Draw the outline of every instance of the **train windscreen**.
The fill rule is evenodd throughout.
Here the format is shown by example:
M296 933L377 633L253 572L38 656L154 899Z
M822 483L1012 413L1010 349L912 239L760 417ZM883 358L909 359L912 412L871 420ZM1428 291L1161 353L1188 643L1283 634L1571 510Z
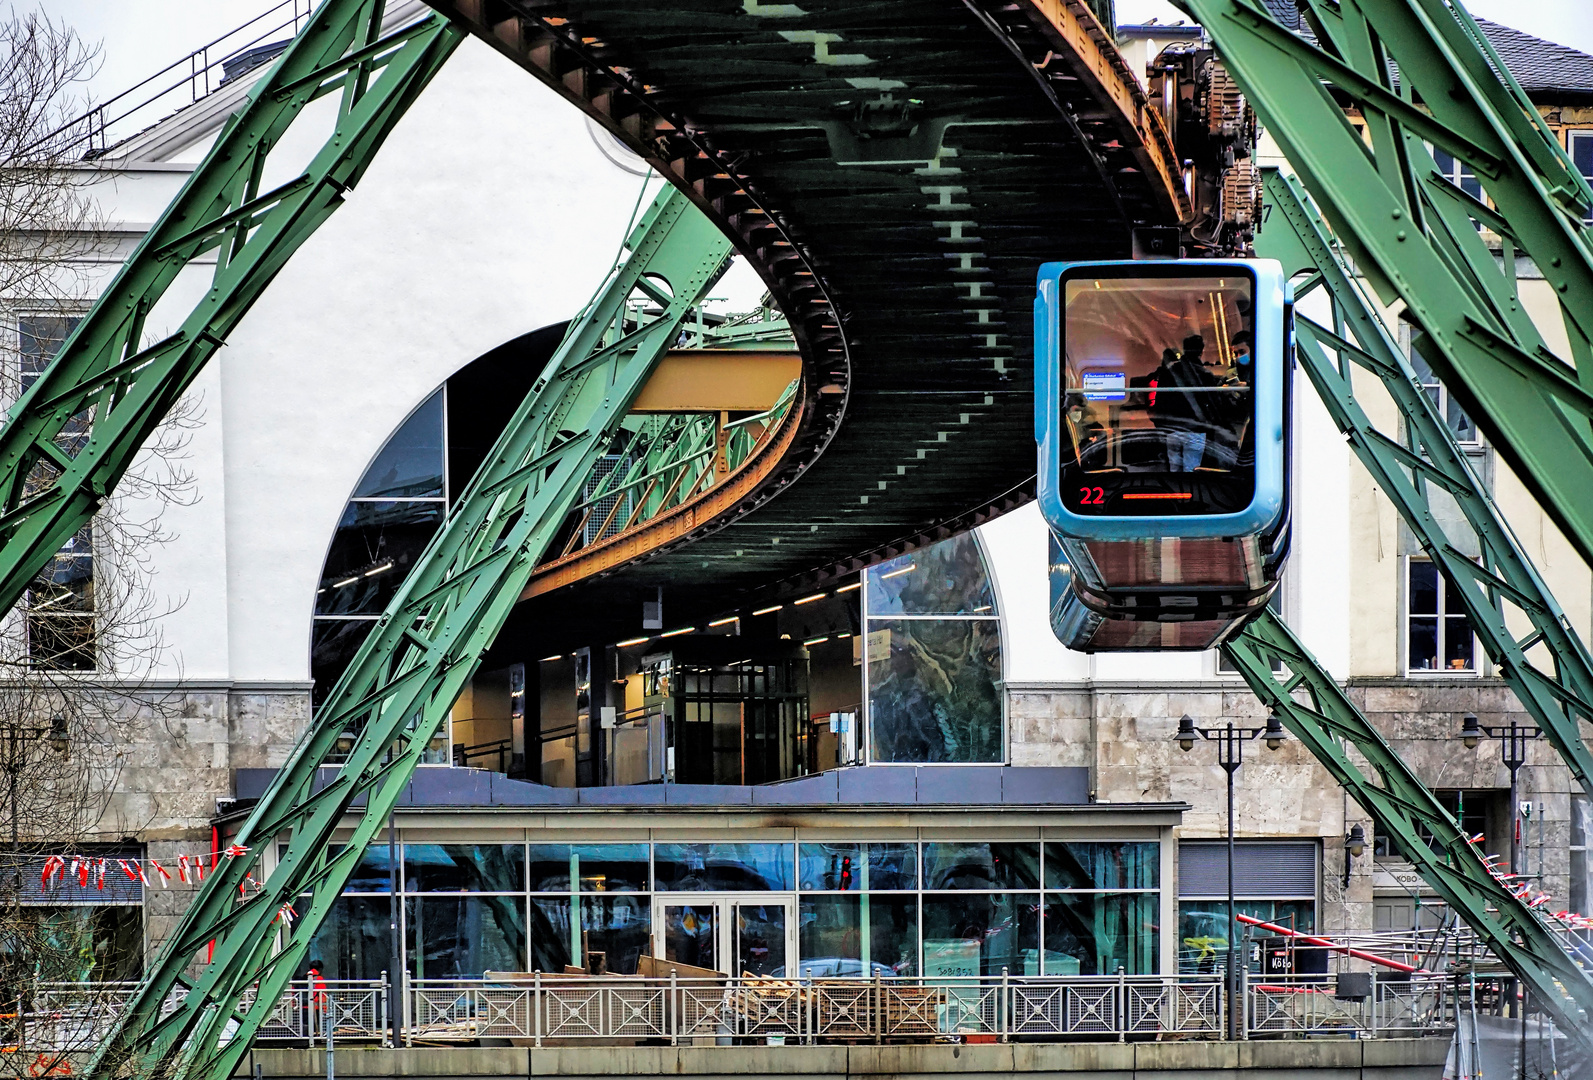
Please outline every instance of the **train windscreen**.
M1239 266L1209 275L1157 273L1141 265L1114 277L1103 266L1067 273L1063 279L1060 494L1067 509L1081 516L1180 516L1229 514L1245 510L1255 494L1254 276Z

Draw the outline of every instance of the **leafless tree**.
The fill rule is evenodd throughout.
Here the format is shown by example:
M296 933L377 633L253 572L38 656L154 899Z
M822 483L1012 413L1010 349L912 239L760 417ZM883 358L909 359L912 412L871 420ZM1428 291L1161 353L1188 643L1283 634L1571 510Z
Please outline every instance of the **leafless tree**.
M91 854L143 824L109 812L128 754L139 742L148 746L179 711L169 680L155 684L166 654L160 623L179 601L156 598L151 589L152 553L171 538L161 516L167 507L194 500L194 479L182 464L200 404L187 398L167 418L96 518L61 549L35 579L17 609L0 617L0 911L0 1051L0 1070L48 1074L56 1063L34 1054L73 1050L93 1029L78 1025L72 1038L44 1037L37 1047L26 1044L23 1015L39 1004L44 984L119 977L109 956L130 943L109 941L92 908L54 903L39 882L44 859L51 854ZM101 164L84 162L87 103L80 91L97 64L97 50L42 13L0 12L0 400L15 403L53 356L99 287L94 274L113 248L102 228L89 186L106 175ZM93 417L85 413L63 437L87 438Z

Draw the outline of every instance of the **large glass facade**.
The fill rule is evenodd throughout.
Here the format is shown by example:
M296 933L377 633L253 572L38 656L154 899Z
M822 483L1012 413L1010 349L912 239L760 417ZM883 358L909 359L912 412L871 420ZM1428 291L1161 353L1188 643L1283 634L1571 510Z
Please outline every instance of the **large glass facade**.
M906 976L1154 974L1160 969L1160 845L1154 841L801 841L402 844L398 857L404 963L413 978L475 977L490 971L584 971L634 974L644 954L696 967L824 977ZM381 843L370 849L313 942L299 974L312 966L329 978L375 978L391 967L388 849Z
M1000 626L994 593L976 538L970 532L869 569L865 574L866 691L869 757L873 763L1000 762L1005 755Z

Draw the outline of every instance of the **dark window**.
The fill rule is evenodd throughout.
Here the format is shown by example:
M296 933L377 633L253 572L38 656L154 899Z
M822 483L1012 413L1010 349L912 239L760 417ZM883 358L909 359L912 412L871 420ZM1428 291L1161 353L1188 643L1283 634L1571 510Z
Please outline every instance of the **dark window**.
M53 670L94 670L96 666L96 622L93 526L85 526L54 555L30 584L25 599L29 659L36 667Z
M1235 266L1220 278L1134 268L1131 276L1109 276L1099 269L1064 273L1063 283L1060 485L1067 508L1076 515L1147 516L1226 514L1243 511L1255 497L1255 368L1252 318L1255 286L1251 272Z
M1433 402L1439 414L1447 425L1458 443L1475 445L1481 442L1479 431L1475 423L1451 396L1445 387L1418 352L1410 350L1409 357L1419 383Z
M1440 574L1435 564L1425 559L1410 558L1408 562L1407 629L1408 666L1411 671L1470 671L1475 669L1475 639L1470 621L1461 602L1459 591Z
M1567 147L1573 163L1577 170L1588 183L1593 187L1593 129L1567 132ZM1593 207L1583 219L1586 224L1593 225Z
M20 389L24 392L30 388L54 357L63 343L81 320L76 316L52 315L25 315L19 318L20 374Z
M984 889L1031 889L1039 887L1039 844L1032 842L1014 843L928 843L924 845L924 888L929 889L979 890Z
M1457 159L1442 149L1434 148L1432 154L1439 171L1449 182L1480 203L1486 202L1481 183L1470 165Z
M356 486L353 497L383 499L406 498L443 498L444 492L445 459L444 446L445 392L439 389L421 404L389 439Z

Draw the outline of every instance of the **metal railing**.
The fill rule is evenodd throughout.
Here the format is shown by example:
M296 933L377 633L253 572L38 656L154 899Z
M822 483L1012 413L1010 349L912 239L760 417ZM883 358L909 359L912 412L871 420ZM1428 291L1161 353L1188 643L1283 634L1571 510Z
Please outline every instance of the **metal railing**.
M473 1041L479 1039L610 1041L638 1039L680 1041L731 1039L782 1040L807 1043L993 1040L1177 1034L1187 1037L1221 1038L1225 1009L1220 979L1204 976L957 977L793 980L752 976L709 978L555 975L532 974L510 981L462 980L415 980L407 984L405 1042Z
M297 34L312 13L315 0L282 0L263 13L196 50L130 88L56 128L21 153L47 145L57 154L82 146L86 158L102 154L121 137L147 127L209 95L224 84L275 58Z
M733 473L771 439L791 410L801 380L793 380L768 410L720 426L715 414L665 414L645 417L639 427L618 432L606 455L613 463L607 472L590 480L582 501L572 508L568 540L554 560L561 559L595 543L612 539L634 529L710 490Z
M1245 991L1245 1037L1318 1037L1335 1035L1358 1038L1412 1037L1453 1032L1455 1026L1457 1001L1453 977L1441 974L1422 974L1399 980L1371 979L1365 994L1341 997L1335 975L1251 976Z
M726 1040L807 1043L1118 1040L1173 1036L1220 1041L1225 1030L1226 1004L1222 976L1034 976L823 978L585 976L535 973L506 979L406 980L401 1028L404 1045L473 1043L481 1039L507 1039L541 1046L546 1039L603 1044L643 1040L698 1044ZM1338 998L1334 976L1252 977L1244 992L1245 1038L1402 1038L1452 1034L1458 1001L1453 980L1440 974L1374 981L1366 998ZM385 976L377 980L294 980L257 1036L261 1044L325 1045L329 1013L334 1042L390 1044L389 997ZM39 989L23 1026L23 1050L53 1052L89 1049L105 1037L136 985L131 983L50 984Z
M374 980L298 980L291 982L257 1038L264 1043L288 1041L312 1045L325 1044L329 1013L334 1041L389 1043L389 997L385 977ZM23 1049L30 1051L75 1051L92 1049L111 1033L115 1020L139 984L132 982L46 983L38 989L22 1026ZM179 995L174 994L167 1007L175 1008Z

